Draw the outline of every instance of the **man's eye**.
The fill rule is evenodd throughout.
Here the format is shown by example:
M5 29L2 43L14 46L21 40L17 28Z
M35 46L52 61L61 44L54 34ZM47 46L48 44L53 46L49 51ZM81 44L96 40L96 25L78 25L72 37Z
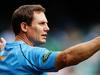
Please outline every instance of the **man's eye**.
M44 22L38 24L43 25L46 23Z
M44 23L39 23L42 24L46 24Z

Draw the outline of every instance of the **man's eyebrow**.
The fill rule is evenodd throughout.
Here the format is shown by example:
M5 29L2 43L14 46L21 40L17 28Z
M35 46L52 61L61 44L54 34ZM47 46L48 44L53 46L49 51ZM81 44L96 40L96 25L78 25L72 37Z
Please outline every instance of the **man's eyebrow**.
M47 23L49 22L44 21L42 21L38 23L42 24Z

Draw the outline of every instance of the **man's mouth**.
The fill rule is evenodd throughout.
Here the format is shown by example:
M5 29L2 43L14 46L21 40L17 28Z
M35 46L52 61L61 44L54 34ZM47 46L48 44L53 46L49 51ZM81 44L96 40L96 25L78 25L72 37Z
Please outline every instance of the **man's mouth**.
M42 35L45 40L47 38L47 34L44 34Z

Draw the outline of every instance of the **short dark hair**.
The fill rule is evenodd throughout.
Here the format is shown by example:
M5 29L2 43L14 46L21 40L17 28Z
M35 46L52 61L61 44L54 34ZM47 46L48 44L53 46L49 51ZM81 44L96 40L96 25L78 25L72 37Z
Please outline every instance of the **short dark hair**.
M12 18L11 22L13 30L16 36L17 34L18 36L18 32L19 33L21 28L20 24L23 22L26 22L28 24L26 25L31 25L31 23L34 17L33 18L33 13L34 11L38 11L45 12L45 8L44 8L40 5L36 4L38 5L23 5L16 9L13 14L12 17Z

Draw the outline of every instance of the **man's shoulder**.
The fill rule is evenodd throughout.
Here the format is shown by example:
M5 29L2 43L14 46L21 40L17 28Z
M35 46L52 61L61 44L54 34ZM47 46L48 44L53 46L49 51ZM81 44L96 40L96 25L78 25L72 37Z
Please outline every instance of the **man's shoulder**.
M12 45L12 46L15 45L23 44L25 42L19 41L10 41L12 42L7 42L6 44L7 46Z

